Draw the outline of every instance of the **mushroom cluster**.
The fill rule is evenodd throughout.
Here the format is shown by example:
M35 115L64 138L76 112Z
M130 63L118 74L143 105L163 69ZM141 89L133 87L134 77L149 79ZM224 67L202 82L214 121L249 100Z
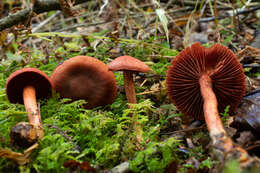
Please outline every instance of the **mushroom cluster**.
M123 71L125 91L128 103L137 104L133 76L134 73L139 72L145 73L150 71L148 66L139 60L130 56L121 56L112 61L108 66L101 61L95 58L87 56L76 56L65 61L54 70L50 78L45 74L39 70L34 68L25 68L17 71L10 75L6 83L6 90L7 96L10 102L24 104L25 108L28 113L29 123L19 123L12 128L11 133L11 138L14 144L20 146L29 146L42 138L44 133L39 110L37 104L36 99L42 99L51 95L51 88L57 91L62 98L71 98L73 101L81 99L86 100L85 108L89 109L99 106L104 106L108 104L112 104L117 96L117 92L116 81L112 71ZM222 112L229 104L231 112L238 105L245 93L245 76L241 65L232 51L225 47L219 44L214 44L211 48L206 48L195 42L192 46L185 49L172 61L169 67L166 79L167 85L167 93L171 100L184 115L192 117L196 119L205 119L213 144L226 152L231 152L234 148L232 141L226 133L219 115L219 111ZM134 123L135 130L141 127Z
M77 56L65 61L54 70L50 78L46 74L35 68L24 68L11 74L6 82L6 90L7 96L10 102L24 104L26 111L28 114L29 123L21 122L12 127L10 135L13 145L21 147L28 147L43 137L44 133L39 110L37 104L36 99L42 99L51 95L51 88L53 88L64 98L70 98L73 100L85 99L87 103L85 107L88 108L93 108L98 106L102 106L113 103L113 102L117 95L117 91L116 82L113 73L109 71L107 65L97 59L86 56Z
M202 119L203 114L213 143L216 147L222 147L227 153L233 149L233 143L226 133L219 115L219 111L222 112L229 104L231 112L238 105L245 93L245 76L241 65L232 51L225 47L219 44L215 44L209 48L205 48L198 43L196 43L185 49L171 62L171 66L169 66L166 80L167 84L167 92L171 100L184 115L198 119Z
M22 122L15 125L11 130L11 139L13 144L20 147L27 147L36 142L43 137L44 133L39 110L37 104L36 99L42 99L46 98L51 95L51 91L52 85L47 75L39 70L35 68L24 68L15 72L10 75L6 82L6 93L8 98L11 103L17 103L24 104L28 117L29 123Z

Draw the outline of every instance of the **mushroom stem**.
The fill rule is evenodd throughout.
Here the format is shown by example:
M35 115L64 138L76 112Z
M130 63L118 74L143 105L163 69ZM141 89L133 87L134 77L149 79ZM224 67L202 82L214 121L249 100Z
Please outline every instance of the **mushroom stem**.
M202 97L203 97L204 103L203 107L205 120L211 137L213 141L213 145L217 147L220 143L222 146L218 147L222 147L223 146L225 151L228 152L232 150L233 149L233 145L232 140L228 137L224 128L221 120L219 116L217 99L214 92L212 88L212 81L210 77L207 73L203 73L205 74L202 74L199 81L200 85L200 89Z
M126 71L128 70L124 71L123 70L124 82L124 86L125 90L128 103L132 103L134 104L138 103L136 101L136 96L134 84L133 77L133 72L131 71Z
M124 80L125 94L126 92L127 102L130 103L135 104L137 103L136 99L136 95L135 90L133 76L133 71L125 71L127 70L123 71ZM139 144L140 143L141 143L143 136L141 132L141 128L140 124L136 121L134 121L133 126L134 131L137 133L136 138ZM133 113L130 113L129 116L132 117L133 117ZM130 105L127 106L130 108Z
M41 119L41 118L38 107L37 108L36 96L36 92L34 87L29 85L29 86L24 87L23 92L23 99L26 111L27 113L28 111L28 117L30 124L32 124L36 126L42 126Z

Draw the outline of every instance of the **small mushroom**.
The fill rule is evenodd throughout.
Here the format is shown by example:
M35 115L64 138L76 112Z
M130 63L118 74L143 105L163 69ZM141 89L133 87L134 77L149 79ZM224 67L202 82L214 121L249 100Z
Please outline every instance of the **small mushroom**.
M62 98L70 98L73 100L77 100L82 99L86 100L87 104L86 103L85 108L93 108L99 106L103 106L108 104L112 104L115 99L117 95L117 91L115 78L112 72L109 71L107 65L99 60L92 57L86 56L76 56L65 61L55 69L50 78L54 86L54 89L59 93Z
M44 133L39 110L37 106L36 98L39 99L43 99L51 95L51 90L52 86L48 76L46 74L35 68L24 68L15 72L10 75L6 82L6 93L8 98L11 103L17 103L24 104L28 117L29 123L22 122L15 125L11 130L10 136L13 144L20 147L27 147L31 145L36 142L43 137Z
M136 99L136 95L135 90L133 76L134 73L139 72L145 73L150 71L149 67L141 61L137 59L130 56L120 56L113 60L108 66L109 70L114 71L123 71L124 81L124 86L127 99L127 102L130 103L135 104L137 103ZM143 138L141 130L140 131L141 127L137 122L133 122L133 127L137 134L136 135L137 142L140 143ZM133 115L131 112L129 116L132 117Z
M198 43L196 43L185 49L171 62L171 66L169 66L166 80L167 84L167 91L170 98L177 108L187 116L193 117L197 119L202 119L203 113L212 140L213 146L223 148L225 152L230 152L233 148L233 144L231 140L227 135L225 131L221 120L219 116L219 111L223 112L226 106L230 105L230 109L233 110L239 103L245 93L245 76L241 65L232 51L225 47L219 44L215 44L210 48L204 48Z
M136 100L136 96L133 78L133 74L136 72L140 72L145 73L149 72L149 67L141 61L137 59L130 56L120 56L113 60L108 66L109 70L114 71L123 71L124 81L124 85L127 99L128 103L133 103L133 104L137 103Z

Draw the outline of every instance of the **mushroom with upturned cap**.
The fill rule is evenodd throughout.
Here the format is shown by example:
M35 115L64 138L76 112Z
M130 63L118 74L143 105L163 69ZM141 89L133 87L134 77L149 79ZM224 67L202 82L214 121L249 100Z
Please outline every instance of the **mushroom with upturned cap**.
M233 144L231 140L227 135L225 131L221 120L219 116L219 111L224 111L225 107L229 105L232 111L239 103L245 93L245 76L241 65L232 51L225 47L219 44L215 44L210 48L204 48L198 43L196 43L185 49L171 62L171 66L169 66L166 80L167 84L167 92L170 98L177 108L186 115L199 119L204 115L204 116L213 144L218 147L223 147L224 151L228 152L233 149Z
M99 106L103 106L108 104L112 104L115 99L117 95L117 91L115 78L112 72L109 71L107 65L101 61L92 57L86 56L76 56L65 61L54 70L50 78L53 84L55 90L59 93L62 98L70 98L73 100L85 99L87 103L85 106L87 108L93 108Z
M130 56L120 56L113 60L108 66L109 70L114 71L123 71L124 81L124 85L127 99L128 103L136 103L136 96L133 78L133 74L136 72L139 72L146 73L150 71L149 67L146 64L139 60Z
M10 75L6 82L6 93L8 98L11 103L17 103L24 104L28 117L29 123L22 122L15 125L11 130L11 139L13 144L20 147L27 147L31 145L36 142L43 137L44 133L42 125L41 118L39 110L37 106L36 98L38 99L42 99L46 98L51 95L51 91L52 85L47 75L41 71L35 68L23 68L23 69L16 71Z

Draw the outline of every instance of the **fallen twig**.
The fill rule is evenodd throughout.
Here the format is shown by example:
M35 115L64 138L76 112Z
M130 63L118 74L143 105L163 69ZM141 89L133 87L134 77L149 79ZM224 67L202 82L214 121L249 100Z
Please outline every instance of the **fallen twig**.
M36 27L32 28L32 31L30 32L34 33L40 29L41 28L48 23L58 15L60 14L60 11L57 12L42 22L38 25Z
M71 137L66 134L66 132L62 131L58 126L49 124L50 125L46 125L47 127L56 129L58 134L59 134L65 138L65 139L73 144L75 149L76 150L80 152L81 152L81 150L80 146L75 143Z
M0 19L0 31L4 31L3 30L19 23L22 23L26 21L30 16L30 8L28 7L24 9L17 12L13 14L9 14L9 15L5 17ZM58 0L36 0L34 5L33 8L33 12L37 14L54 10L61 10L61 8ZM90 0L75 0L75 5L88 1Z
M218 16L217 19L223 19L227 17L235 16L248 13L259 10L260 8L260 6L255 6L257 7L253 7L249 9L248 8L240 10L238 10L238 12L234 14L230 14L228 13L222 16ZM216 20L215 19L214 15L213 17L202 18L197 21L200 23L212 21Z

